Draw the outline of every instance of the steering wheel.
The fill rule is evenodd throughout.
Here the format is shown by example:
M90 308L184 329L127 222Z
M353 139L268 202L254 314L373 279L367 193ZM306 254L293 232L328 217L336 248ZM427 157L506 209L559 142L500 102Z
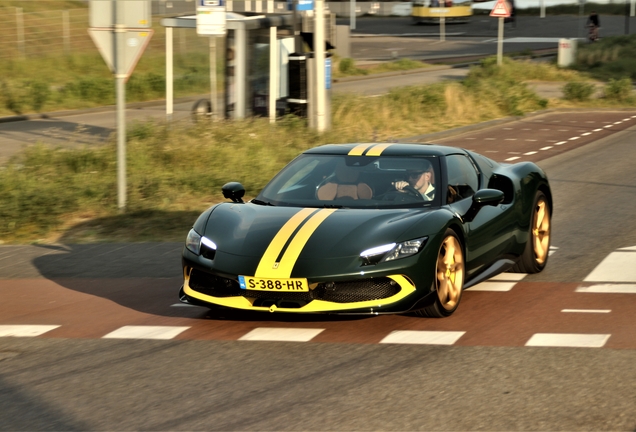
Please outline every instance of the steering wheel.
M402 191L403 191L409 195L416 197L422 200L424 200L423 199L422 195L412 186L408 185L404 187L403 186Z

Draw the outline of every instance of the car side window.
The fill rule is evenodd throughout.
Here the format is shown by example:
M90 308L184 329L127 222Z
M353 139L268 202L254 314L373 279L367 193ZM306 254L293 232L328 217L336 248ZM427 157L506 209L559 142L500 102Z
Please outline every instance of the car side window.
M478 190L479 184L479 179L478 174L474 166L467 156L463 155L450 155L445 158L446 162L448 182L447 203L452 203L472 196Z

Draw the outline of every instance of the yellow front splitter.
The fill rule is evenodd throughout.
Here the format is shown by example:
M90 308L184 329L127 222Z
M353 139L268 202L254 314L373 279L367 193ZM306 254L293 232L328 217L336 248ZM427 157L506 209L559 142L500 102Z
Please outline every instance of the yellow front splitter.
M339 303L320 300L314 300L299 308L285 308L274 305L267 307L253 305L254 299L242 296L238 297L216 297L197 292L189 287L189 276L186 275L183 288L185 294L199 300L221 306L238 309L260 311L297 313L320 312L335 312L344 310L359 309L381 309L387 306L403 299L415 291L415 286L405 277L401 275L386 276L395 281L401 288L398 293L390 297L378 300L344 303Z

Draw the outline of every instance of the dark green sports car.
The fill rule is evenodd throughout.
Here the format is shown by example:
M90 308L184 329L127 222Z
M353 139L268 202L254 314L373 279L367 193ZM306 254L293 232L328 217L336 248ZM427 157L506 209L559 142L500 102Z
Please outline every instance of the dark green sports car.
M258 311L301 313L373 314L413 312L421 316L436 317L449 316L457 309L464 289L507 270L528 273L540 272L546 265L550 244L551 190L545 173L534 163L501 164L473 152L451 147L417 144L368 143L320 146L304 152L278 173L253 200L242 202L245 191L241 183L231 182L222 187L224 196L232 201L215 205L201 214L187 236L182 259L184 282L179 298L184 303Z

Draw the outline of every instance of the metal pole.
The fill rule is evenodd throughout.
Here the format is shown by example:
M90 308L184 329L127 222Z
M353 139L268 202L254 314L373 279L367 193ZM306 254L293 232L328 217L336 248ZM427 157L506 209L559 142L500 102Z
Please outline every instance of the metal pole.
M325 33L324 10L324 0L315 0L315 21L314 44L316 71L316 127L318 132L322 132L326 130L326 118L325 114L326 96L325 69Z
M504 22L504 17L499 17L498 37L497 56L497 63L500 67L502 65L503 47Z
M216 36L209 36L209 52L210 76L211 100L212 118L216 120L217 116L217 110L218 106L217 99L217 86L216 55L217 52L216 47Z
M126 180L126 135L125 112L125 84L126 74L124 68L124 54L125 38L126 32L124 22L124 7L120 5L122 0L116 0L114 3L116 20L114 28L115 43L114 48L116 91L116 113L117 135L117 174L118 208L121 214L126 211L126 193L127 189Z
M627 35L629 34L629 30L630 10L630 5L628 0L626 0L625 7L625 34Z
M167 121L171 121L173 116L173 102L174 98L173 89L173 27L166 27L166 113Z
M540 3L540 16L541 18L545 18L545 4L544 0L541 0Z
M350 30L352 30L356 29L356 0L350 0Z
M270 123L275 123L276 119L276 110L277 88L278 68L277 31L277 27L270 27L270 63L269 102L268 104L269 108L269 117Z
M445 17L440 17L440 41L445 41Z

